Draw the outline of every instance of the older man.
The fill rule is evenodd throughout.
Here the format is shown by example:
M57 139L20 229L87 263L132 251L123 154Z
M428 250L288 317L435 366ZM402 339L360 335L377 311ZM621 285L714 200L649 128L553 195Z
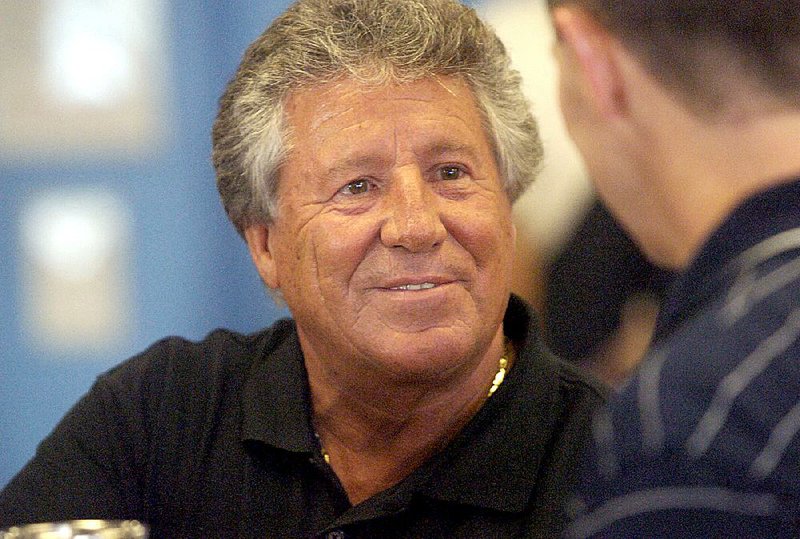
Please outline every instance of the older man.
M451 0L305 0L290 7L250 48L222 100L214 132L214 158L223 204L248 246L263 281L285 301L294 316L252 336L217 331L198 344L169 338L104 376L40 448L40 452L0 496L1 523L82 518L136 518L148 523L156 537L553 537L565 523L562 507L599 393L592 383L542 351L530 308L509 294L515 233L510 206L531 180L541 152L534 123L501 43L470 10Z
M800 537L800 187L800 1L760 2L749 0L554 0L552 15L559 38L556 49L562 77L561 101L568 128L581 150L600 195L654 261L682 272L659 317L654 345L641 370L597 422L596 441L577 508L580 512L570 531L572 537Z

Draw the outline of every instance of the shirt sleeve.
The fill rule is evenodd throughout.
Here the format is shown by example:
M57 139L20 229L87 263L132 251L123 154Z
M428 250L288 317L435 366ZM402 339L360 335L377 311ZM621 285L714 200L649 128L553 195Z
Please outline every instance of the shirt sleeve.
M137 461L136 455L142 453L137 446L145 442L143 431L132 418L133 403L117 391L107 379L100 378L93 387L65 416L50 435L40 444L34 457L0 493L0 529L14 525L38 522L51 522L78 519L123 519L138 518L141 510L140 506L143 463Z

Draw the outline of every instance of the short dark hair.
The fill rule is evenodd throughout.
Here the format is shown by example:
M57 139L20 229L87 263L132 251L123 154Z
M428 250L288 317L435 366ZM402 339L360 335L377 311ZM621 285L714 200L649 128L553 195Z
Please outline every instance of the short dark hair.
M729 94L731 80L745 80L776 98L784 105L800 109L800 0L547 0L550 6L570 4L583 8L641 59L659 81L676 92L687 103L706 111L719 109Z

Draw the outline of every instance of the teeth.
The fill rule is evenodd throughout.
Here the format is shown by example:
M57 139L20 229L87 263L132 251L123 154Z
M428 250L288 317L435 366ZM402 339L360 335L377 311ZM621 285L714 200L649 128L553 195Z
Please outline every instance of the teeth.
M394 290L406 290L413 291L434 288L436 286L432 283L426 283L404 285L397 287L391 288Z

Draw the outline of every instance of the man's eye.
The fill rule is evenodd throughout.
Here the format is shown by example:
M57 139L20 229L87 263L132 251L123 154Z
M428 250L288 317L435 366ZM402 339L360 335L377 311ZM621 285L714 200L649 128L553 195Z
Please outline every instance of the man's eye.
M359 179L349 183L342 188L341 193L349 195L357 195L365 193L369 191L371 186L369 180L365 179Z
M443 180L455 180L460 179L463 175L463 170L456 166L444 166L439 169L440 178Z

